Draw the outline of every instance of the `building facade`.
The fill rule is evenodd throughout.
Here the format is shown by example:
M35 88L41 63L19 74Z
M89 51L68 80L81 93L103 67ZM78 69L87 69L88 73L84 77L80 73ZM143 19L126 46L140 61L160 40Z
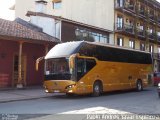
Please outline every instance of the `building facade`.
M60 16L67 19L88 25L95 26L95 27L111 31L115 31L109 34L110 42L109 43L119 46L125 47L133 49L138 49L138 50L151 52L153 55L154 67L154 71L160 71L160 63L159 59L160 49L160 3L155 0L54 0L50 1L46 1L48 2L47 6L47 11L50 11L49 15L50 14L56 16ZM101 41L99 38L95 37L95 41ZM80 30L78 27L78 30L83 31L87 30L85 29ZM34 11L35 10L27 8L29 9L28 10ZM60 33L60 37L63 37L62 34ZM33 21L32 16L30 20L31 21ZM19 1L21 0L17 0L17 2ZM17 9L18 11L18 6ZM55 34L57 33L52 33Z
M60 41L42 32L41 29L27 23L23 21L11 21L0 19L0 66L1 64L0 71L0 88L16 87L21 88L25 86L27 86L42 85L44 72L43 64L41 63L39 70L40 71L36 71L35 67L36 59L43 56L47 53L49 49L59 42Z
M30 19L30 18L26 16L27 11L37 11L35 10L40 9L36 7L35 1L38 1L36 0L26 0L28 1L24 0L26 1L19 0L15 0L15 8L14 6L15 14L16 19L18 17L24 20L29 21ZM53 5L52 0L47 0L47 4L46 8L41 8L48 14L53 14L53 8L52 10L53 6L52 8Z
M115 14L114 27L115 25L115 44L119 46L130 47L128 48L134 49L138 49L142 51L147 51L153 54L154 71L160 71L160 63L159 59L160 51L160 20L160 3L154 0L115 0L114 8Z
M57 1L62 4L61 5L59 9L61 9L61 16L69 19L84 23L113 31L114 31L114 34L112 38L114 39L114 43L115 45L129 48L133 49L137 49L143 51L151 52L153 54L154 70L155 71L160 71L160 60L159 62L160 56L160 3L155 0L99 0L81 0L81 2L78 2L78 0L60 0L62 1ZM55 0L52 1L56 4L58 2Z
M114 44L114 42L111 38L112 31L105 29L104 29L90 25L67 19L62 17L55 16L46 14L45 13L28 11L27 14L28 17L30 17L30 22L35 25L42 27L44 32L48 33L49 34L46 30L45 32L45 28L50 29L50 31L52 36L58 39L62 42L74 41L78 41L82 40L86 41L99 42L106 44ZM48 23L47 25L45 24Z

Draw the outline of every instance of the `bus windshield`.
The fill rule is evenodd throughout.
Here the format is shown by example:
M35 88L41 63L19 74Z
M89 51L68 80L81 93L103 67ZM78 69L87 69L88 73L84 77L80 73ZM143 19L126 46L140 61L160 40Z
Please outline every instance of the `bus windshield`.
M51 59L47 59L45 65L46 63L45 68L45 75L47 80L52 79L56 80L61 79L61 80L66 79L67 81L67 79L69 80L71 76L69 69L69 59L67 58L53 58Z
M59 44L54 47L49 51L45 57L45 59L56 58L68 57L73 54L77 53L78 48L82 45L80 44L83 44L83 42L81 41L77 42L70 42Z

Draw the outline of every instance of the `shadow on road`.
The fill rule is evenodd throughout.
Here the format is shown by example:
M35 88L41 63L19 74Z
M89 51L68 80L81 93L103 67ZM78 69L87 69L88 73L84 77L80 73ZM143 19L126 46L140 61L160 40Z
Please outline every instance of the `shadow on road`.
M102 96L96 97L92 97L92 95L91 94L79 95L74 95L68 96L65 94L58 94L54 95L51 97L49 98L52 99L81 99L96 98L110 96L114 96L122 94L122 95L125 94L131 93L135 93L148 92L153 90L150 88L146 89L142 90L144 91L138 92L135 90L121 90L109 92L105 92L100 95Z

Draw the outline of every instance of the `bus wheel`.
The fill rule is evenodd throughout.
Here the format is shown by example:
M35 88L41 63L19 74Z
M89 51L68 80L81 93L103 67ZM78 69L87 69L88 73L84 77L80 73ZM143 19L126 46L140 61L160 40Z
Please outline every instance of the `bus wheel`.
M158 93L159 97L160 99L160 93Z
M97 97L100 96L102 88L102 87L100 82L96 81L93 86L93 91L92 95L93 97Z
M138 80L136 86L136 90L138 91L142 91L143 89L142 81L140 80Z

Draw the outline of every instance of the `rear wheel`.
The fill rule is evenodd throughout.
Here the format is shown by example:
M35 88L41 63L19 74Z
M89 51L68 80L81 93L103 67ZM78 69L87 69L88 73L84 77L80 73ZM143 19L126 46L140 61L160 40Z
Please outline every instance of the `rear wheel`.
M142 91L143 89L142 81L140 80L138 80L136 86L136 90L138 91Z
M160 99L160 92L158 94Z
M96 81L93 86L93 91L92 96L96 97L100 96L100 95L102 91L102 86L100 82Z

